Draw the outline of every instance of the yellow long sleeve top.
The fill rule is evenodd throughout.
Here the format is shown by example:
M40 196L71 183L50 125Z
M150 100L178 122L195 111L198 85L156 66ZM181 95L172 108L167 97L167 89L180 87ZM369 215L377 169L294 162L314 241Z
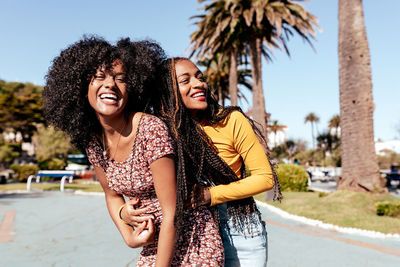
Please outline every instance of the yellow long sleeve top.
M199 124L208 136L209 136L217 150L218 155L227 163L240 179L240 170L242 163L240 157L242 157L246 166L252 174L244 179L225 185L218 185L214 187L210 187L211 201L211 206L229 201L246 198L271 189L274 184L273 176L270 164L250 124L240 111L233 111L223 120L216 124L210 125L207 121L203 121Z

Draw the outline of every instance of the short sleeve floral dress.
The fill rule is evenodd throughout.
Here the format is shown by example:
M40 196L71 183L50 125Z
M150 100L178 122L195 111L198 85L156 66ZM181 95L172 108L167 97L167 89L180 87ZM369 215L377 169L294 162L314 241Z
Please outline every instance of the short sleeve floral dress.
M140 201L135 208L149 207L150 211L156 218L154 222L156 235L155 243L150 245L144 246L137 263L137 266L154 266L156 260L158 236L162 219L162 214L160 204L157 198L150 168L150 164L154 161L166 155L174 153L172 141L168 133L167 127L161 120L156 117L147 114L142 116L139 122L133 147L129 157L124 162L118 162L103 155L103 149L99 141L95 138L90 142L86 150L89 159L92 165L101 167L105 173L109 187L118 193L129 198L138 198ZM199 207L185 212L185 223L183 233L177 237L175 252L172 262L172 266L223 266L224 257L223 252L223 245L218 230L211 213L206 207Z

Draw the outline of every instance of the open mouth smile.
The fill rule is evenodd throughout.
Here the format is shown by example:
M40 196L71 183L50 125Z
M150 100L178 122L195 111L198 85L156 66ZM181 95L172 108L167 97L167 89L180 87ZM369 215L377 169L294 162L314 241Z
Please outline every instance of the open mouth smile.
M117 101L118 99L118 98L115 94L105 93L107 94L102 94L100 95L100 99L107 99Z
M197 99L195 100L204 101L206 98L206 91L204 90L200 90L202 91L198 91L191 95L191 97Z
M103 93L99 95L99 98L102 103L110 105L114 105L118 102L120 98L117 94L113 93Z

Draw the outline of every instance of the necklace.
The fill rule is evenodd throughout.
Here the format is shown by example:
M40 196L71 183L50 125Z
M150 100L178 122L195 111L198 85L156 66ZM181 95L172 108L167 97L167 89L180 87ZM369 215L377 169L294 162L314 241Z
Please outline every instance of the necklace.
M120 130L120 134L117 142L116 148L114 154L112 158L114 159L116 154L117 153L119 144L122 134L124 131L128 123L125 121L124 120L124 125L121 131ZM103 130L103 155L105 158L109 149L109 147L106 147L105 138L105 134Z

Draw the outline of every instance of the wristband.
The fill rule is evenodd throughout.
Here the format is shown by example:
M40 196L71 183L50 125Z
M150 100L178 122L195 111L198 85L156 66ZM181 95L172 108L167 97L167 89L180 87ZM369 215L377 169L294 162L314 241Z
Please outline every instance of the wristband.
M121 205L118 211L119 219L124 223L127 225L129 225L129 223L122 219L121 214L122 209L124 208L126 204L124 203L125 204Z

